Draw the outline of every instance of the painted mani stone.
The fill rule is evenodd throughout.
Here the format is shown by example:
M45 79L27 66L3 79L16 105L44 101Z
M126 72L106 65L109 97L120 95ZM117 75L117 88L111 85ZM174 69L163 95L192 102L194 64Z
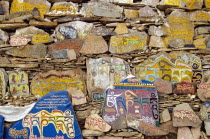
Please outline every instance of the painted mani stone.
M173 91L174 93L179 94L190 94L194 95L196 90L196 89L195 85L187 83L176 83L175 85L175 89Z
M171 5L175 5L181 7L185 7L189 9L201 9L203 4L203 0L192 0L194 1L190 0L162 0L164 1L163 4L166 5L164 4Z
M181 81L188 82L199 82L199 84L202 80L203 72L202 74L201 62L200 58L192 54L185 52L180 51L182 52L172 52L168 54L169 53L160 53L154 56L149 57L149 58L137 66L135 68L135 75L141 79L149 80L150 81L154 81L157 77L173 82L171 83L183 82Z
M66 90L70 87L76 87L84 92L85 91L85 87L84 83L82 79L83 75L83 73L81 69L75 69L77 70L59 71L55 71L53 70L48 72L42 73L38 73L33 79L31 85L31 90L33 95L38 95L43 96L52 91L61 91Z
M123 53L130 52L136 50L144 50L146 48L148 39L148 35L144 32L135 32L137 33L128 34L113 36L112 36L110 40L110 44L109 51L112 53Z
M37 102L30 112L21 120L15 123L9 128L5 131L4 136L4 138L9 139L17 139L15 138L23 139L27 138L34 139L44 138L67 139L82 139L82 137L80 129L73 109L70 100L68 96L68 92L66 91L60 91L56 92L51 92L46 95L39 100Z
M94 101L98 101L102 99L103 97L103 95L99 95L99 93L105 93L105 91L111 84L118 83L127 77L128 74L130 74L130 68L129 66L123 59L111 57L101 57L103 58L95 59L88 59L86 65L87 63L87 87L89 94L90 98L93 98Z
M11 72L9 75L10 92L12 96L29 96L29 92L28 79L28 74L26 72L22 71L20 72Z
M142 120L150 124L158 126L159 124L159 113L158 98L158 94L156 89L154 85L148 82L143 80L142 83L132 82L128 80L123 82L114 84L113 87L107 89L106 92L106 97L103 108L103 118L108 124L112 125L113 122L121 115L128 115L140 120ZM132 77L131 79L137 79L136 77Z
M47 14L51 14L64 15L73 15L78 14L78 4L70 2L55 2L50 10L51 11Z
M7 80L8 82L8 76L4 69L0 69L0 102L3 100L6 92Z
M46 0L35 0L37 1L31 0L13 0L10 11L10 13L16 13L18 12L31 11L31 13L34 8L38 8L41 17L44 17L44 14L49 11L49 10L51 6L51 4Z

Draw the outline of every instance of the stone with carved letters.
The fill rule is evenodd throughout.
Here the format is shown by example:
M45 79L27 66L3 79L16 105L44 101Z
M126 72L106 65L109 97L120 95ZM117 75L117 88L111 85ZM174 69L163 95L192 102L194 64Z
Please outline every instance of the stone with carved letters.
M157 78L154 82L154 84L159 94L162 95L167 94L171 94L172 92L172 83L166 80L160 79L162 78Z
M104 53L108 51L108 47L107 43L103 38L102 36L88 35L85 40L84 44L83 44L81 49L80 52L80 53L85 54L97 54Z
M186 94L193 94L191 95L195 94L196 90L196 88L194 84L184 83L176 83L174 86L173 94L174 93L179 94L183 94L181 95Z
M191 131L189 128L190 127L179 127L178 130L178 134L177 139L194 139Z
M111 128L111 126L106 123L98 114L94 114L90 115L90 116L86 118L85 123L85 128L90 130L94 130L104 132L108 132Z
M189 126L196 127L200 126L202 122L196 114L192 109L188 103L182 103L184 104L180 104L176 106L173 110L173 117L172 115L173 122L173 126L178 127Z
M127 126L126 117L122 115L120 116L113 122L111 126L112 126L112 129L116 130L120 129L124 129L128 127Z
M132 117L132 116L127 115L126 117L127 121L128 127L132 128L138 131L147 136L156 136L167 135L169 132L167 130L163 130L160 128L153 125L137 119Z

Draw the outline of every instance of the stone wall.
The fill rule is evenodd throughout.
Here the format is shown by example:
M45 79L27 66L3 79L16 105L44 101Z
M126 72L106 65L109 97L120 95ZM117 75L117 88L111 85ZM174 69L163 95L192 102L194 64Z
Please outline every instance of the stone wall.
M128 138L147 138L147 136L140 133L133 129L124 129L112 130L106 133L89 130L84 130L85 119L92 114L100 114L101 109L105 98L105 92L108 86L121 81L131 74L143 80L147 80L155 83L159 96L160 128L163 130L169 129L168 138L181 138L187 131L190 137L198 138L200 136L203 138L210 134L208 126L209 122L208 114L209 108L208 101L210 97L208 87L209 76L210 46L210 25L209 27L210 14L209 10L210 6L210 0L150 0L134 1L130 0L96 1L90 1L74 0L70 2L62 0L15 0L11 1L0 1L0 61L2 88L0 102L1 105L9 105L22 106L27 105L37 101L37 99L51 91L68 90L71 94L75 112L81 129L85 138L111 138L115 139ZM200 127L201 123L200 119L204 121L206 129ZM194 122L194 126L184 120L190 120ZM14 82L12 75L16 77L17 82ZM78 97L85 98L80 102ZM25 72L22 76L21 71ZM160 129L154 129L155 132ZM134 121L131 119L126 121ZM9 126L8 122L5 126ZM194 127L190 129L187 127Z

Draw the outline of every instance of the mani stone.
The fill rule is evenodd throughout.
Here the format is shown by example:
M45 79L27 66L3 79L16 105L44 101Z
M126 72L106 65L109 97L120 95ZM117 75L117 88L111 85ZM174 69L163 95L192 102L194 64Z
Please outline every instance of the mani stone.
M12 4L11 5L10 13L22 12L27 11L31 11L35 8L38 8L40 12L40 16L43 17L44 17L44 13L45 15L49 10L51 6L51 4L46 0L35 0L37 1L31 0L13 0Z
M113 28L101 27L94 27L91 32L90 34L92 35L103 36L114 35L113 31L114 29Z
M109 51L112 53L124 53L131 52L135 50L144 50L147 46L148 36L146 32L133 32L133 33L121 35L113 36L111 37L110 42Z
M169 132L165 130L160 129L160 128L148 123L141 120L139 120L135 118L134 118L131 116L127 116L126 119L127 119L127 123L128 127L132 128L142 133L143 134L145 134L147 136L158 136L167 135Z
M129 32L129 31L125 23L118 23L117 26L114 31L117 35L126 34L130 33Z
M166 32L161 26L155 27L157 26L149 26L149 32L148 30L149 35L153 36L157 36L161 37L162 36L166 36Z
M130 9L124 9L125 18L133 19L134 18L138 18L139 16L138 10Z
M97 54L104 53L108 51L108 47L107 43L103 38L102 36L88 35L85 40L84 44L83 44L81 49L80 52L80 53L85 54Z
M36 58L44 58L46 56L47 52L46 53L47 49L47 46L43 44L39 44L35 45L29 45L25 46L22 48L16 48L8 49L10 50L6 51L6 54L20 57Z
M113 130L123 129L127 128L127 124L126 117L124 115L120 115L112 124L111 126Z
M180 127L179 126L178 131L177 139L194 139L191 131L189 128L190 127Z
M188 9L201 9L203 5L203 0L192 0L194 1L190 0L184 0L184 3Z
M86 97L82 91L82 90L77 88L71 87L70 86L67 90L70 95L72 101L72 105L78 105L85 104L87 102Z
M189 15L190 15L190 19L191 21L202 22L208 22L210 19L210 13L209 13L205 11L196 11L194 12L190 12Z
M104 132L108 132L111 128L111 126L106 123L98 114L94 114L90 115L90 116L86 118L85 123L85 128L90 130L94 130Z
M73 69L75 70L59 71L51 70L47 72L41 72L36 75L33 79L31 83L31 87L30 88L33 95L38 95L42 97L50 92L55 91L66 90L70 87L75 87L82 90L84 93L85 91L85 87L83 79L83 71L80 69Z
M176 106L173 110L173 126L178 127L189 126L196 127L200 126L202 122L192 109L188 103L182 103L184 104L180 104Z
M72 50L74 50L74 51L77 57L77 55L78 55L81 48L84 42L84 40L78 39L67 39L69 40L65 40L59 41L50 45L48 45L48 53L54 57L52 58L70 58L71 60L71 56L67 54L71 54Z
M28 42L32 41L28 38L22 36L14 35L10 37L10 45L13 46L24 46L28 44Z
M209 119L204 121L205 127L206 132L207 136L210 136L210 120Z
M21 28L16 30L15 35L20 36L25 36L23 37L29 38L31 39L33 44L40 43L47 43L51 41L51 38L49 34L41 29L37 28L33 26L29 26L31 27Z
M80 14L81 14L86 17L99 16L101 17L120 18L122 17L123 9L122 7L106 2L88 2L87 4L83 4L82 9L81 7Z
M155 36L151 36L150 38L149 47L153 47L162 48L166 48L167 47L163 39L162 38L162 37Z
M171 120L171 117L169 113L168 109L165 109L162 113L161 111L160 118L160 122L162 123L167 122Z
M9 39L8 33L0 29L0 39L6 43Z
M210 0L205 0L204 3L206 8L210 8Z
M194 33L194 29L193 24L192 24L187 12L184 12L177 10L175 11L174 11L169 15L167 19L168 25L166 28L167 32L167 36L168 35L165 39L166 44L168 44L171 40L176 39L183 39L185 45L186 44L192 44L193 42ZM176 44L175 42L175 47L179 47L180 46L176 46L177 42ZM180 44L179 42L178 45Z
M55 2L51 8L49 13L46 14L51 14L56 15L56 14L60 16L61 15L73 15L78 14L78 4L70 2Z
M157 14L153 9L148 6L144 6L146 7L140 8L139 13L139 17L152 17L157 16Z
M85 137L91 137L98 136L96 137L104 135L104 132L96 131L92 130L88 130L84 129L86 130L82 130L82 135Z
M84 39L91 31L94 26L92 23L88 23L80 21L72 21L74 22L63 23L65 24L60 24L56 27L55 31L56 35L56 38L59 40L64 40L66 38L76 38L78 37L80 39ZM71 30L70 28L71 26ZM76 33L75 31L76 29ZM63 30L64 29L66 30Z
M128 64L123 59L112 57L100 57L102 58L95 59L91 59L91 58L86 60L87 70L87 87L89 95L90 98L94 98L92 94L97 93L105 93L105 90L111 85L115 83L118 83L126 78L129 73L130 75L130 68Z
M167 94L173 93L172 92L172 83L166 80L160 79L162 78L157 78L156 80L155 78L154 85L156 87L158 94L162 95Z
M206 43L207 45L207 40L204 38L199 38L201 39L197 39L193 41L193 43L195 46L195 48L201 49L205 49L207 47Z
M159 0L142 0L141 3L145 5L148 5L155 6L159 4Z

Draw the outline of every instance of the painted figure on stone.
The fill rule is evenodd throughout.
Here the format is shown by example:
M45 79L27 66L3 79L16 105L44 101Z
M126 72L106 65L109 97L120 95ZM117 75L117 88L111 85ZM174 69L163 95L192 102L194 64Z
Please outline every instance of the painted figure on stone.
M112 88L108 88L106 92L106 97L103 108L103 117L106 122L111 125L119 116L124 115L128 115L140 120L142 120L148 123L155 125L159 125L159 114L158 99L158 95L154 85L151 82L143 80L141 81L137 79L139 78L133 77L129 78L128 78L120 83L115 83Z
M185 52L180 51L182 52L172 52L168 54L163 52L156 55L150 57L142 63L135 67L135 72L136 76L142 79L153 81L158 77L172 82L172 83L183 82L188 82L188 83L192 82L196 82L200 83L202 80L203 72L202 74L201 62L200 58L199 58L192 54Z

